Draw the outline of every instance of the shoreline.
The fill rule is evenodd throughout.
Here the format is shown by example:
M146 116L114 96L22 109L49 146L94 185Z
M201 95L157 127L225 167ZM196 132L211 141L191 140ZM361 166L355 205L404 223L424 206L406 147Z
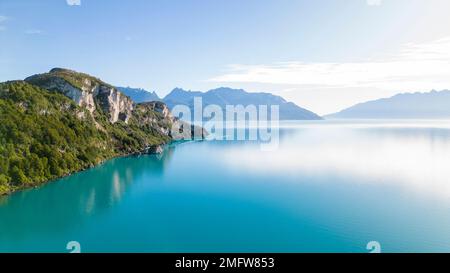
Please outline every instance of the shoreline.
M172 140L166 143L156 145L152 145L149 147L161 147L161 152L148 153L142 152L137 152L119 155L108 158L97 164L71 173L67 174L61 176L41 183L42 184L23 187L21 187L5 193L0 193L0 198L10 196L15 193L27 190L37 189L48 184L56 181L73 175L79 173L95 168L102 165L111 160L119 158L134 157L149 155L156 155L163 154L167 147L184 143L199 141L199 139L194 139L190 140ZM205 139L201 139L202 142Z
M37 189L45 185L56 181L73 175L79 173L89 170L102 165L107 162L114 159L118 158L122 158L134 156L155 155L162 154L168 145L175 144L180 141L173 140L167 143L158 144L156 145L152 145L142 151L148 151L148 149L154 148L156 152L152 153L144 152L138 152L123 154L118 155L107 158L99 163L92 166L81 169L58 177L53 179L48 180L37 185L32 185L23 187L19 187L11 191L3 193L0 193L0 198L10 196L15 193L26 190ZM160 153L159 151L158 147L162 149ZM185 141L188 142L190 141Z

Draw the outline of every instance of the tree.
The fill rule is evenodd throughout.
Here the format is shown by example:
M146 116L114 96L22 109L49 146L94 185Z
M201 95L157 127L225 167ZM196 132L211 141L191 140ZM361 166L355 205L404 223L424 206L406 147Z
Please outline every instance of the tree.
M12 183L15 185L20 186L25 185L28 181L27 177L24 175L23 171L16 166L14 166L11 170L10 177L11 175Z
M7 186L8 184L8 177L6 175L2 174L0 174L0 187L3 186Z
M5 193L9 192L8 178L4 174L0 174L0 195Z

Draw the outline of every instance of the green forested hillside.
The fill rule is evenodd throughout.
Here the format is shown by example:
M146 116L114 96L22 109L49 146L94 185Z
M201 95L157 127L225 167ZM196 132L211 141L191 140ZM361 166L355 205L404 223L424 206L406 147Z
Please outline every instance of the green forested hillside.
M0 195L22 188L35 186L47 181L90 167L114 156L136 152L151 144L162 144L170 139L148 125L143 124L133 117L128 124L121 122L111 124L106 116L99 111L92 115L84 108L79 107L70 99L61 94L46 90L22 81L0 83ZM152 115L159 115L155 111Z
M83 120L77 118L77 114L81 115L84 110L78 107L69 99L59 94L49 92L21 81L0 84L0 194L19 188L37 185L51 179L88 167L114 155L114 151L107 149L107 135L96 129L92 118L85 113Z

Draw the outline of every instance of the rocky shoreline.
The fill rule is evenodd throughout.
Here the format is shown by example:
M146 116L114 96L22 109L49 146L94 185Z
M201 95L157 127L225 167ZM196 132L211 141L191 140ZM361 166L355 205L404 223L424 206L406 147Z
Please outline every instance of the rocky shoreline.
M68 177L77 173L80 173L96 167L100 166L109 161L118 158L133 156L157 155L162 155L166 147L167 146L177 142L178 141L173 141L169 143L165 143L157 145L152 145L143 150L144 151L115 156L105 160L97 164L81 169L78 171L69 173L53 179L47 181L38 185L33 185L28 187L24 187L11 190L12 191L0 193L0 197L4 196L8 196L15 193L25 190L32 189L37 189L49 183L51 183L66 177Z

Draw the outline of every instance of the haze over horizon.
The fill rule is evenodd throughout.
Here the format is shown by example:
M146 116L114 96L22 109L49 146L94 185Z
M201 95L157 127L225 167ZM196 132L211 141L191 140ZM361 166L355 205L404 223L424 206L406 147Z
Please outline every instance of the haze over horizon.
M92 74L119 86L133 86L156 92L163 97L174 88L205 91L222 86L245 89L250 92L270 92L322 115L336 112L360 102L394 95L398 93L450 89L450 19L447 14L450 9L450 2L445 0L422 1L408 0L290 1L268 1L248 0L208 1L192 0L150 1L138 0L126 5L121 1L54 0L44 1L3 0L0 4L0 40L2 47L0 54L0 81L24 78L32 74L45 72L54 67L64 67Z

